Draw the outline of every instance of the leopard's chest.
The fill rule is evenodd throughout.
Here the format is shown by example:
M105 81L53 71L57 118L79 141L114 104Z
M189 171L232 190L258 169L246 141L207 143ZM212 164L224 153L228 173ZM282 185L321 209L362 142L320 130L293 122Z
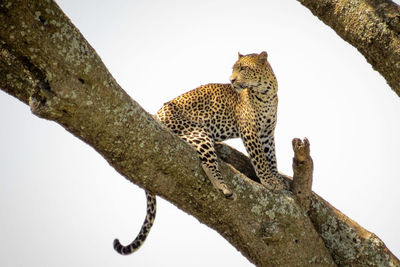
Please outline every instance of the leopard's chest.
M267 128L274 127L276 123L277 103L276 97L271 96L262 98L249 94L245 94L241 99L240 103L237 105L236 112L238 119L239 124L246 125L247 127L256 128L260 131Z

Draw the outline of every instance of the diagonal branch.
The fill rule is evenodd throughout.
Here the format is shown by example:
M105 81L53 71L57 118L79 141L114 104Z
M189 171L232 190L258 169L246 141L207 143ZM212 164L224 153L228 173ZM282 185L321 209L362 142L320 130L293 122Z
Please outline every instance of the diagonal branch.
M383 76L394 91L400 96L400 14L400 7L390 0L354 0L350 1L346 0L297 0L309 9L312 13L329 26L342 38L356 48L366 59L372 66L376 70Z

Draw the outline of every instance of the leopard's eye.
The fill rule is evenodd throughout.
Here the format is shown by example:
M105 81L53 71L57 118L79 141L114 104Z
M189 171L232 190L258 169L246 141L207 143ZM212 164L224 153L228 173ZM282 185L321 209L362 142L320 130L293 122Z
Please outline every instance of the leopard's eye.
M239 71L242 71L247 69L249 67L245 66L241 66L239 69Z

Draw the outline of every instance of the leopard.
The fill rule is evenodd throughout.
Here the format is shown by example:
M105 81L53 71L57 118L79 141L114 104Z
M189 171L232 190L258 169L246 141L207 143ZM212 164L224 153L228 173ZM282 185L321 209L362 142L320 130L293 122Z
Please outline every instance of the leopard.
M241 138L257 175L262 185L270 190L284 190L285 184L277 169L277 164L275 148L274 132L277 120L277 112L278 98L277 94L278 86L276 77L268 61L268 52L264 52L244 55L238 53L238 58L233 67L230 83L225 84L219 83L212 83L203 85L183 94L164 104L154 117L169 130L192 146L197 152L203 169L213 186L227 198L234 198L234 193L226 184L219 169L218 160L214 144L232 138ZM114 248L119 254L126 255L135 252L144 242L154 222L156 209L156 196L146 190L147 206L147 213L146 218L139 233L134 241L126 246L121 245L117 238L114 242Z

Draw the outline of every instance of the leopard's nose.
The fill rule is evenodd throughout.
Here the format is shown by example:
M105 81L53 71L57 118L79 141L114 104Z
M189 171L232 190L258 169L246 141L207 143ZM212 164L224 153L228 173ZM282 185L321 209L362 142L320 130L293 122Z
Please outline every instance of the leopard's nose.
M230 78L231 85L232 84L236 81L236 78Z

